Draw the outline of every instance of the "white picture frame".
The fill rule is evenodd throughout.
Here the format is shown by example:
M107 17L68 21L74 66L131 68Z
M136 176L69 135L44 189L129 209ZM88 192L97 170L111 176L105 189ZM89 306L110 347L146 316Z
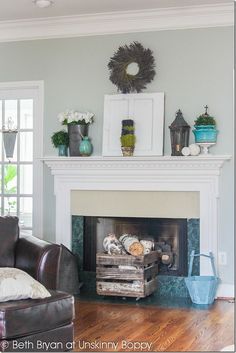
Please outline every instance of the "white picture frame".
M134 156L159 156L163 155L164 113L164 95L163 91L158 93L147 93L127 94L105 95L104 100L103 145L103 156L122 156L120 140L122 124L122 120L127 119L133 119L135 123L136 144L135 145Z

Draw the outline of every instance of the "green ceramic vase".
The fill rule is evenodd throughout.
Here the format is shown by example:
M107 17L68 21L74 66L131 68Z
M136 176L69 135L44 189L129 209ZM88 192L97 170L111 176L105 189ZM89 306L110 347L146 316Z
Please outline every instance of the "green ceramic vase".
M85 136L80 144L79 151L81 156L90 156L92 153L93 148L91 143L89 137Z

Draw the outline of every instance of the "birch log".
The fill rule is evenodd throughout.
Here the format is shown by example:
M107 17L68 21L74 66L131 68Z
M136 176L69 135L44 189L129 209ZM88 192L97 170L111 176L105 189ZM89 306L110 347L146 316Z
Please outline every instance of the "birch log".
M144 254L148 254L153 250L154 246L154 241L152 240L148 240L142 239L144 240L140 240L140 242L143 246L144 248Z
M139 256L144 254L144 248L142 244L141 244L136 236L131 235L127 234L123 234L119 239L119 240L125 249L128 253L134 256Z
M105 252L106 252L111 255L118 255L127 253L123 250L123 246L122 245L118 239L115 234L111 233L109 233L107 237L105 237L103 241L103 245Z

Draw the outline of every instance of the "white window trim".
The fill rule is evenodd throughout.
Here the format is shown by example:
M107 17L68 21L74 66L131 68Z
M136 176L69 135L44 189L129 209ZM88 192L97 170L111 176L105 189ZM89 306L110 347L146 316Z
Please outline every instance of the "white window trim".
M20 91L22 97L22 93L29 91L34 92L33 96L34 100L34 131L35 131L33 143L34 148L34 152L33 159L34 157L33 168L33 235L39 238L43 239L43 166L41 162L41 159L43 155L43 125L44 103L44 81L19 81L15 82L0 82L0 94L7 90L7 98L9 99L10 96L17 97L17 93Z

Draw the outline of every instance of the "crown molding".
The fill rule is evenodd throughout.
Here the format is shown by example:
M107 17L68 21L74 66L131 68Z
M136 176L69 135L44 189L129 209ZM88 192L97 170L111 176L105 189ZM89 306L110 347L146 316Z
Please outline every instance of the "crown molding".
M63 38L87 36L125 33L154 31L199 28L232 26L234 23L234 7L233 3L225 4L205 5L201 6L181 7L148 10L102 13L95 14L44 18L9 21L0 21L0 42L5 42L44 39L59 38Z

